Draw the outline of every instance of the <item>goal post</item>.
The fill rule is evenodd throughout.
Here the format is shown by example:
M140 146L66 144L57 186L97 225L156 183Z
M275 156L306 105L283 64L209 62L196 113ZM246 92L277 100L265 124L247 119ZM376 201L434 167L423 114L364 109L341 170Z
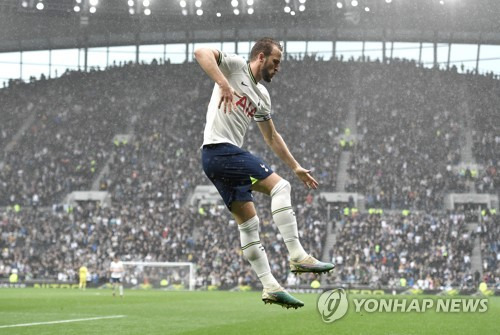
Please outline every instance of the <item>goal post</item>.
M130 261L123 261L122 263L125 268L125 278L126 278L140 282L148 281L165 281L170 282L173 280L177 280L184 284L187 282L187 286L191 292L195 289L195 272L194 263L190 262L164 262Z

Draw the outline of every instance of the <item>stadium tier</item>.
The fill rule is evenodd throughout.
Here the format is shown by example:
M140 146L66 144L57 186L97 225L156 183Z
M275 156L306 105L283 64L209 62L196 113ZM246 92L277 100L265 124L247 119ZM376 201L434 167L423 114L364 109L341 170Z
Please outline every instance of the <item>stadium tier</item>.
M7 278L14 267L22 279L76 280L78 267L85 262L96 284L105 279L110 255L117 252L124 260L155 262L194 262L197 287L232 288L239 285L258 287L258 279L241 255L238 228L222 204L190 205L189 199L196 186L208 184L199 162L207 100L213 85L194 64L128 64L87 72L69 72L57 79L46 79L29 83L14 83L0 91L0 215L0 278ZM273 102L275 124L298 160L310 169L319 182L322 192L349 191L364 195L366 209L379 208L376 214L345 210L347 204L332 208L315 192L305 189L267 148L256 127L252 128L244 147L263 158L292 184L293 201L304 248L319 258L335 259L337 270L325 283L332 284L402 287L402 280L426 287L474 287L477 263L487 283L498 286L498 216L473 210L473 221L467 221L468 207L445 213L443 200L448 192L499 194L499 80L486 76L423 68L409 61L393 61L389 64L349 61L327 61L309 57L285 60L280 78L269 87ZM314 276L291 277L283 242L272 220L267 198L257 195L263 245L268 253L273 273L289 286L308 285ZM64 203L68 194L80 190L108 191L112 202L108 207L95 202ZM328 232L336 236L334 244L327 245Z

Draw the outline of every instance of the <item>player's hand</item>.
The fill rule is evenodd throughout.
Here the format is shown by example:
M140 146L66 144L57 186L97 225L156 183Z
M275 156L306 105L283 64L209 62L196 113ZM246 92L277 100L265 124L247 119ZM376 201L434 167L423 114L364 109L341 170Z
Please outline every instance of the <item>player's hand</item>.
M311 174L311 170L305 169L301 167L299 167L294 170L295 173L308 189L317 189L319 185L319 183L313 178Z
M234 96L241 98L241 95L236 92L230 85L221 85L220 88L221 95L218 107L219 110L223 104L224 112L225 114L230 113L234 109L232 108L236 109L235 100L234 101Z

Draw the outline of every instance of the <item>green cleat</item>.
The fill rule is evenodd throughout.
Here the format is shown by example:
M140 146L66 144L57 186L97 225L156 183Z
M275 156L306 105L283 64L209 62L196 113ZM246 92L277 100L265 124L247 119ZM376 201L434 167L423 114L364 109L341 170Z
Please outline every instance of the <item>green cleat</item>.
M335 265L331 263L322 262L309 255L305 259L299 262L293 261L291 259L290 264L291 272L296 274L303 273L326 273L334 269Z
M279 288L273 290L264 288L262 295L262 299L265 304L276 304L280 305L284 308L294 308L296 309L304 306L303 302L295 298L291 295L282 287L277 287Z

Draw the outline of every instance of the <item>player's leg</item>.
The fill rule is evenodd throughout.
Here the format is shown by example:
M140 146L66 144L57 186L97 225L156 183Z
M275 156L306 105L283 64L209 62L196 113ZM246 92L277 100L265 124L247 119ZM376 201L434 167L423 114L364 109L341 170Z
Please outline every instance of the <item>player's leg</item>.
M321 262L306 253L301 244L299 239L298 228L296 219L291 202L291 186L289 182L273 172L270 176L253 184L252 189L271 196L271 208L273 219L279 230L282 236L290 255L290 265L292 272L316 272L318 273L330 271L334 268L334 264Z
M265 288L270 288L279 287L279 284L271 273L266 253L260 242L259 231L258 233L259 220L252 199L251 188L252 182L248 168L257 164L249 153L235 146L227 144L204 146L202 153L202 162L204 171L216 188L236 221L238 225L242 250L244 255L249 261L253 269Z
M82 290L85 290L86 279L80 278L79 288Z
M291 187L288 181L282 178L278 174L274 173L268 177L255 183L251 189L271 196L271 208L273 219L283 237L286 246L290 254L291 261L300 261L307 257L307 254L300 243L299 239L297 223L291 202Z
M252 199L251 188L252 184L259 179L263 179L273 172L248 152L229 144L203 146L202 161L204 171L216 188L238 224L242 249L244 255L249 261L253 269L256 273L264 288L262 298L265 302L276 303L288 307L302 307L303 303L289 295L279 284L271 273L267 255L261 244L259 234L259 221Z
M121 298L123 298L123 285L121 279L120 280L118 283L119 287L119 293Z
M264 288L275 288L279 286L279 284L272 274L270 268L266 252L265 251L261 244L259 233L259 220L253 202L249 201L234 201L231 205L231 212L237 223L240 234L241 247L244 255L248 260L256 273Z
M242 250L245 257L247 258L262 284L264 289L263 290L262 298L265 303L275 303L288 308L295 308L302 307L303 303L286 292L277 281L272 274L265 249L261 244L259 233L259 219L256 213L254 204L250 201L233 201L231 204L231 211L238 225Z

